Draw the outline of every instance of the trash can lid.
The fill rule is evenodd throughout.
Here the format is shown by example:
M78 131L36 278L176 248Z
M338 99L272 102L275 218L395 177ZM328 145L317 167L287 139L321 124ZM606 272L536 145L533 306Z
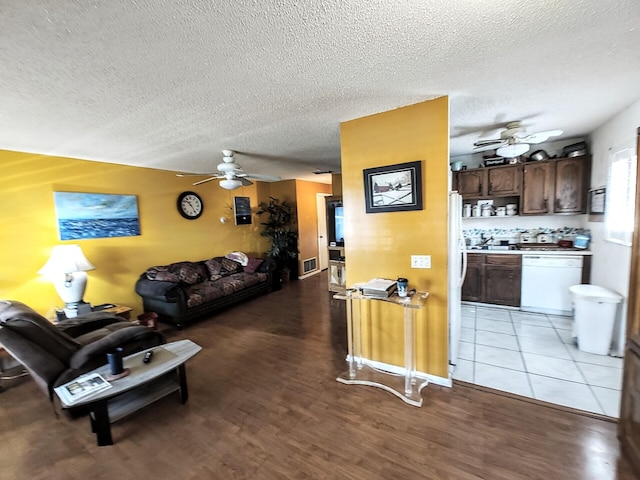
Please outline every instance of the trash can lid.
M600 286L587 284L581 284L579 285L574 285L569 287L570 292L577 298L584 300L605 303L619 303L622 301L623 297L617 293Z

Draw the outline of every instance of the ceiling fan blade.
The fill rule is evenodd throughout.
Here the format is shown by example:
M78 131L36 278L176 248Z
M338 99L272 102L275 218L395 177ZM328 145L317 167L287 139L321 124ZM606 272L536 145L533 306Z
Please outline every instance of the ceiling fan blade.
M246 186L253 185L253 182L244 177L238 177L238 178L242 183L243 186Z
M193 183L194 186L198 185L211 181L221 178L225 178L224 177L220 177L214 176L209 178Z
M502 145L507 143L507 141L502 139L492 139L490 140L481 140L474 142L474 146L477 148L489 147L490 146Z
M544 131L538 132L523 136L520 141L522 142L535 144L544 142L550 139L549 138L561 135L564 132L561 130L550 130L548 131Z
M236 177L245 177L259 180L270 181L280 181L281 177L277 176L273 176L258 174L245 173L241 173L236 175Z
M206 176L217 175L214 173L177 173L176 176L179 177L199 176Z

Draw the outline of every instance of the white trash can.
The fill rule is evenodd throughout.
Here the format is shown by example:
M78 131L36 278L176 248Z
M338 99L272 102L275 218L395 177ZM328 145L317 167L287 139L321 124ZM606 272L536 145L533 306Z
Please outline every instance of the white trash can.
M578 348L584 352L602 355L609 355L617 306L624 298L615 292L599 286L586 284L569 286L574 308L575 331L577 335Z

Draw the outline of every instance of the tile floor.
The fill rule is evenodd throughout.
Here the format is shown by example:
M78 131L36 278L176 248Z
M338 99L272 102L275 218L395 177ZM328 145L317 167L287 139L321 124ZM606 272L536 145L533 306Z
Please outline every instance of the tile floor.
M618 418L623 362L621 358L590 354L578 350L572 339L572 317L556 316L522 312L516 310L488 307L462 303L462 330L459 359L452 378L548 402Z

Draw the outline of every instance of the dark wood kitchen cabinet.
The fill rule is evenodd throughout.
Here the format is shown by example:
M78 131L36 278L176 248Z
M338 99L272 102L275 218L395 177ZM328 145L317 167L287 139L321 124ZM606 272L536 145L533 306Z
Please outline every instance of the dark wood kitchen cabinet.
M484 286L485 288L484 302L492 304L511 306L520 306L521 288L521 255L494 255L486 254L485 259Z
M523 188L521 202L521 214L544 214L551 213L551 208L553 204L554 178L555 171L554 164L550 162L529 162L524 166L523 175Z
M587 201L588 180L590 171L590 156L579 157L560 159L555 161L555 190L554 213L586 213Z
M513 165L508 167L490 168L488 170L488 178L487 195L492 197L509 196L520 196L522 179L522 165Z
M467 269L465 279L462 287L461 300L481 302L483 297L484 255L482 254L467 254Z
M556 213L573 214L586 213L588 188L590 173L590 156L582 156L580 157L566 158L537 162L529 162L525 164L523 175L523 185L521 201L521 215L534 215Z
M454 188L465 198L475 198L484 196L485 187L487 183L487 171L484 169L475 169L473 170L460 171L454 173Z
M520 306L521 272L521 255L497 254L486 254L474 253L468 255L468 261L467 274L462 289L462 300L509 306Z
M465 198L478 198L495 197L516 196L520 195L522 180L522 165L514 165L484 168L455 172L454 177L454 188Z

